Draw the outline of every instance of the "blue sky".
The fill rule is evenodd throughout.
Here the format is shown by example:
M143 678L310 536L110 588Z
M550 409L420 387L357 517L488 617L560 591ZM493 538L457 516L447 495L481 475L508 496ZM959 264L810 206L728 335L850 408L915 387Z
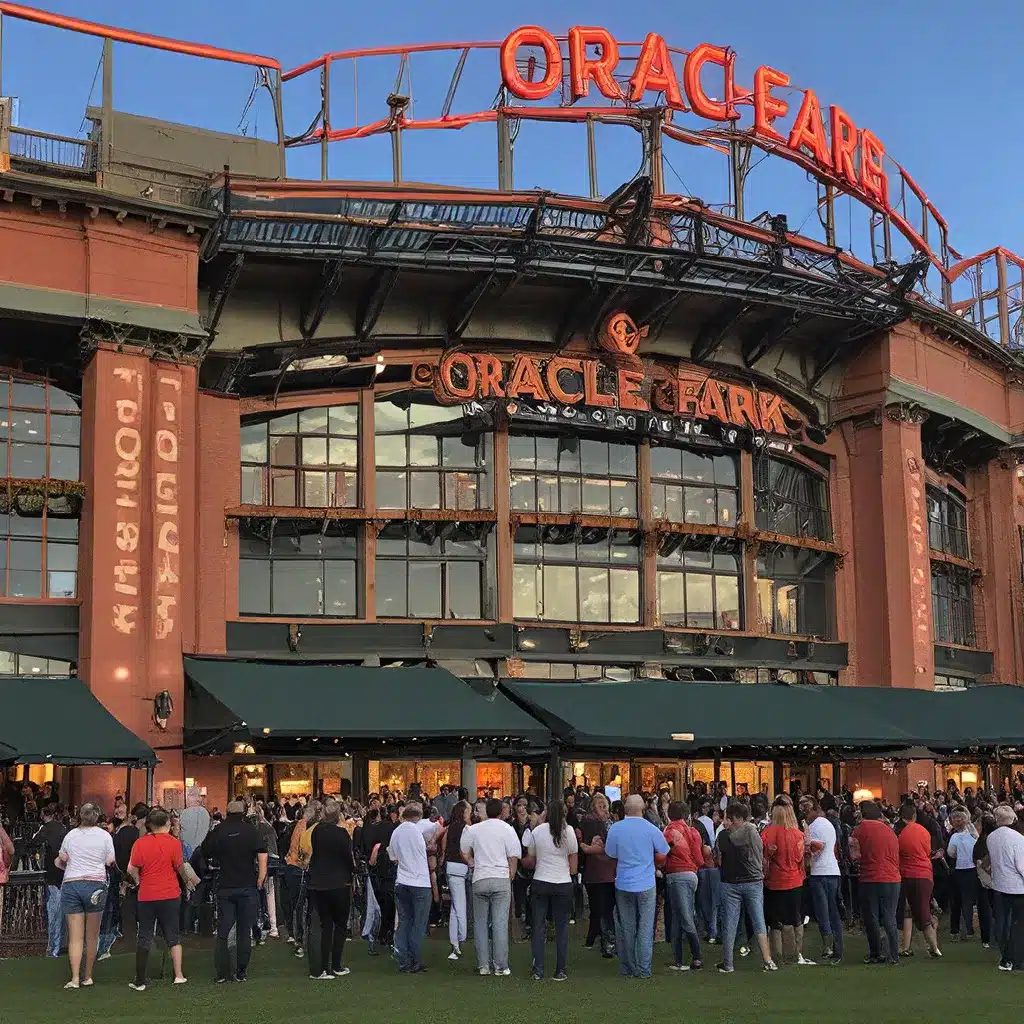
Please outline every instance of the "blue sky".
M814 88L823 104L838 103L863 127L869 127L923 187L950 223L952 244L968 255L998 244L1020 251L1018 175L1024 113L1018 94L1024 7L1022 0L993 0L972 4L942 0L862 0L858 3L734 0L726 5L632 1L483 3L454 0L442 3L293 0L287 4L260 0L177 0L172 4L130 4L123 0L51 0L48 9L124 27L276 56L287 69L330 50L434 41L500 39L519 24L537 23L560 35L572 24L602 25L622 39L639 39L654 30L685 50L702 41L732 46L738 53L738 78L747 85L756 66L764 62L789 73L795 86ZM120 109L231 131L237 131L253 79L251 70L120 45L115 58L115 105ZM77 135L97 67L101 41L4 19L2 92L20 97L20 121L25 126ZM459 132L406 133L406 177L482 186L495 184L495 146L493 125ZM583 129L528 124L517 142L516 185L582 192L586 189ZM797 169L770 159L751 181L747 212L787 212L791 226L813 231L814 195ZM678 145L669 150L668 188L724 202L725 170L709 153ZM389 176L389 141L383 138L332 147L332 177L365 179ZM636 172L639 145L630 129L616 128L599 137L600 187L606 193ZM392 60L359 62L360 121L380 118L398 66ZM422 117L439 108L455 57L413 59L414 96ZM496 56L482 55L467 67L456 108L489 108L499 83ZM298 134L318 107L318 84L315 75L285 88L287 130ZM336 127L354 115L351 67L332 77ZM270 107L261 99L242 121L247 131L266 137L271 131ZM319 175L317 151L294 151L288 168L293 175Z

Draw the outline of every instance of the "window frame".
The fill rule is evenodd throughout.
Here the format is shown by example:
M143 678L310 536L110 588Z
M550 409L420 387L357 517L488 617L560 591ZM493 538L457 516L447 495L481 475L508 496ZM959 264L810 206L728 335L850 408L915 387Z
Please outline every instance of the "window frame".
M931 570L932 620L933 641L940 644L973 648L977 646L973 585L970 574L942 564L933 562ZM946 605L940 617L940 603ZM940 620L944 624L940 635ZM956 588L960 593L954 593L952 588Z
M540 431L513 431L508 432L509 450L509 462L510 508L513 513L532 513L566 515L592 515L631 519L638 519L641 488L639 444L626 444L606 438L595 438L582 435L554 435ZM587 471L583 468L583 443L594 443L631 449L633 456L633 474L611 471L611 448L607 449L609 472ZM609 501L607 509L594 511L585 509L585 490L588 480L609 484ZM612 487L614 483L632 484L632 511L624 511L612 509ZM553 479L554 492L558 497L558 509L539 508L539 489L541 475ZM538 469L538 441L556 441L555 469ZM533 502L530 506L517 504L515 492L517 477L533 480ZM531 441L533 450L533 466L516 465L513 444L520 441ZM579 508L563 508L563 481L578 481ZM563 440L576 442L576 459L580 469L561 468ZM571 446L564 450L571 452Z
M694 445L651 444L650 498L653 518L683 524L716 525L735 529L742 514L742 493L740 463L737 454L724 448L703 450ZM712 467L716 467L716 459L727 459L732 464L734 484L719 483L714 479L710 482L687 477L685 452L712 460ZM712 523L686 519L686 498L688 490L712 490L715 495L715 515ZM663 449L679 453L680 477L675 477L657 473L654 468L655 452ZM676 519L668 515L668 488L681 492L681 503L684 518ZM731 495L733 500L733 520L727 524L721 520L722 505L719 492L725 492ZM665 515L659 515L654 511L657 505L655 488L662 488L664 492Z
M240 485L243 504L254 504L271 507L316 508L360 508L362 492L360 476L360 443L361 413L359 402L352 402L287 410L269 417L265 414L241 417L240 425ZM354 499L340 504L308 504L306 500L306 474L325 474L328 501L333 481L336 494L340 477L354 477ZM265 459L261 462L245 458L244 430L264 426ZM283 474L292 473L295 501L279 505L275 496L275 474ZM355 456L353 465L330 462L331 441L354 442ZM331 414L336 409L354 410L356 421L353 434L332 430ZM275 464L273 438L295 438L294 462ZM308 440L325 440L326 460L324 464L304 462L304 441ZM263 502L246 501L248 490L246 480L247 470L259 472ZM303 429L303 415L321 413L326 417L326 429ZM274 424L295 417L295 432L285 430L273 431Z
M755 562L753 584L758 604L758 627L760 632L775 636L798 637L812 636L828 641L833 639L835 632L835 558L822 552L810 569L803 572L771 571L761 572L760 563L770 557L774 559L774 554L759 556ZM780 584L784 586L794 586L820 588L820 599L824 608L824 634L817 634L785 631L780 628L777 599L778 588ZM761 613L760 592L762 582L771 584L771 616L770 629L765 630L766 620ZM817 553L812 549L794 547L790 549L796 557L812 557ZM824 574L819 578L808 575L817 569L821 566Z
M447 551L447 545L453 539L438 535L439 552L410 553L409 548L413 541L412 532L417 528L416 524L403 520L393 520L377 534L374 554L376 568L383 562L405 564L405 615L388 615L381 610L379 581L376 587L377 608L376 612L378 619L393 620L472 622L477 621L490 621L494 619L494 588L490 585L491 567L494 558L493 523L468 523L463 526L479 533L483 551L479 554ZM425 564L437 563L439 567L439 615L420 615L409 612L409 594L410 566L416 563ZM452 563L463 565L478 565L480 612L478 616L465 618L450 614L451 594L455 588L451 582L450 567ZM388 552L380 553L380 537L390 527L400 527L406 530L406 553Z
M929 550L967 560L971 559L967 499L965 495L950 488L943 488L929 485L926 489L926 515L928 526ZM952 525L950 512L954 512L962 517L962 526ZM933 517L933 504L938 517ZM935 544L936 534L939 543Z
M782 458L766 452L753 456L753 480L754 521L757 529L786 536L831 542L833 537L828 474L791 458ZM778 466L781 470L801 474L801 479L812 482L819 490L824 504L819 506L777 491L777 483L772 483L772 466ZM810 520L820 522L821 529L812 529L794 533L785 533L777 528L779 512L787 506L795 511L799 524L801 510L809 514Z
M79 601L78 586L80 574L80 519L76 516L52 516L45 504L39 515L19 515L15 507L0 516L0 524L6 523L6 530L0 529L0 602L58 602L73 603ZM35 574L39 580L39 595L12 594L12 576L14 572ZM14 544L30 545L39 551L38 567L22 568L12 566ZM50 564L52 555L51 546L74 550L74 569L51 569ZM70 574L74 576L74 593L51 596L51 573ZM51 519L75 524L72 537L51 533ZM38 533L33 531L12 533L12 525L16 520L39 523Z
M4 425L0 429L0 477L13 479L38 480L48 479L79 482L82 477L81 454L81 397L59 387L47 378L36 378L6 370L0 376L0 416ZM16 445L43 450L43 471L39 473L13 472L14 449ZM43 417L44 429L42 439L15 438L17 413ZM70 442L53 440L53 416L68 417L77 419L77 440ZM54 450L76 452L77 471L73 476L51 474ZM15 392L19 386L43 390L42 404L25 399L16 399ZM54 394L62 395L66 401L55 404L52 398ZM2 395L6 386L7 396Z
M657 618L660 625L669 627L701 630L714 633L743 631L745 627L745 584L744 573L745 563L741 549L703 551L680 542L681 538L675 537L670 540L671 550L666 553L659 551L656 556L656 596ZM691 623L687 592L687 580L689 576L709 578L711 585L713 624ZM720 609L718 599L718 578L725 578L736 581L737 595L737 621L735 626L721 625L719 619L726 609ZM662 606L662 580L674 579L678 577L682 578L683 611L680 622L675 612L668 618ZM685 565L686 554L710 554L712 564L708 567ZM734 559L736 567L735 571L717 567L715 563L718 554ZM662 541L663 550L667 544ZM678 561L673 560L678 554Z

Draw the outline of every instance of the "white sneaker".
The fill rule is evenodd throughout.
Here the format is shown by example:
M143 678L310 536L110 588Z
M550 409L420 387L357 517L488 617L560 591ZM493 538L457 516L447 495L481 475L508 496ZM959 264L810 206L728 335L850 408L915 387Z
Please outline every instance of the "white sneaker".
M817 964L813 961L804 957L803 955L798 955L797 962L796 960L797 965L813 966Z
M334 980L334 975L328 971L324 971L318 975L311 975L309 976L311 980Z
M450 953L447 958L450 961L456 961L460 960L461 954L459 950L453 947Z
M268 932L268 937L275 939L279 939L279 934L278 929L274 928Z
M139 985L134 982L130 982L128 986L131 990L138 992L144 992L147 986L145 984Z
M97 962L108 960L112 958L112 954L108 951L101 954L96 958Z
M741 945L738 951L738 955L741 957L745 957L749 955L750 951L749 946Z
M490 967L486 966L481 966L478 971L480 976L488 976L492 973Z
M510 976L512 974L511 969L507 967L501 970L495 969L494 973L495 976L502 977Z
M690 965L680 964L671 963L667 965L669 970L677 972L686 972L690 970Z
M338 978L346 976L350 974L351 972L350 968L346 967L343 967L338 970L331 972L334 978Z
M293 945L297 942L294 936L289 935L286 941L288 945L289 944Z
M182 985L187 983L187 978L183 977L173 979L173 985Z

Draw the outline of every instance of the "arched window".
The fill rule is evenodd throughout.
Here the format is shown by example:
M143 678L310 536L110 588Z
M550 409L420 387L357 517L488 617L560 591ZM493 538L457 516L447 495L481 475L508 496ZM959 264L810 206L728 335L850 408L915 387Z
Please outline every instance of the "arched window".
M757 455L754 459L755 518L758 529L794 537L806 537L829 541L832 537L827 483L820 475L797 463L767 455Z

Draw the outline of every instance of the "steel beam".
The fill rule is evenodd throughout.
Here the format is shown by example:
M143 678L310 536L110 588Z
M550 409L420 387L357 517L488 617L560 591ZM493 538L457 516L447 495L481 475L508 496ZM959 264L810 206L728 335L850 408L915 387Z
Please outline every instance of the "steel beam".
M245 253L236 253L226 267L222 276L215 287L210 291L208 328L211 339L216 333L218 324L227 300L241 273L245 259Z
M720 312L708 320L702 327L692 349L692 358L699 363L710 360L717 352L729 331L734 327L751 308L749 301L737 300L728 301Z
M448 318L446 328L446 334L449 339L455 340L459 339L467 328L476 309L491 287L497 276L497 271L493 271L479 277L463 296L457 301Z
M782 342L794 327L799 323L801 318L799 312L787 310L766 323L747 333L742 341L741 348L743 361L748 368L766 355L776 345Z
M397 280L399 272L398 268L383 268L375 273L361 300L357 320L356 334L361 341L365 341L372 333L382 312L388 298Z
M300 332L306 343L313 338L319 328L342 279L343 262L340 258L324 262L321 269L321 279L311 298L309 303L300 316Z

